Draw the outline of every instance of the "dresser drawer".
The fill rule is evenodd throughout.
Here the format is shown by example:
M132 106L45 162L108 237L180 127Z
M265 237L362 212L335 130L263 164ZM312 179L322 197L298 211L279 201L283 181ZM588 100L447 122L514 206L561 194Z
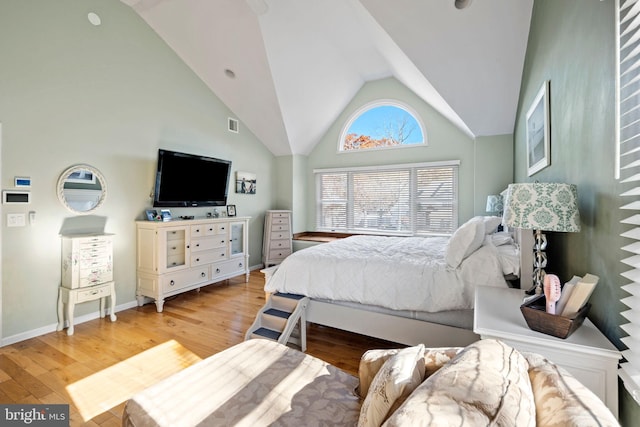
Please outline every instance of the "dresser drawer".
M288 240L290 236L290 234L287 229L284 231L272 231L270 234L270 240L280 240L284 239Z
M244 259L239 259L235 260L231 260L223 263L219 263L211 266L212 271L211 274L212 281L216 281L216 278L235 273L240 274L245 273Z
M289 249L291 248L291 244L290 240L286 239L287 240L271 240L269 247L270 250L276 250L276 249L280 250Z
M278 232L282 231L287 232L289 231L289 225L287 224L283 224L285 225L272 225L271 227L271 231L274 232Z
M214 249L209 251L205 251L199 252L192 254L191 259L191 268L199 265L208 264L219 261L227 259L227 247L223 248Z
M286 258L287 256L291 254L291 249L289 248L286 248L282 249L277 249L269 250L269 259L273 260Z
M185 288L198 283L205 283L210 281L209 271L209 267L204 267L200 269L189 270L179 273L165 275L161 277L161 285L163 292L171 292Z
M226 223L211 223L209 224L205 224L193 225L190 227L191 231L191 237L207 236L220 235L226 234L228 226Z
M76 291L76 303L80 303L97 299L105 297L110 295L110 284L106 284L105 286L100 286L83 290Z
M278 225L282 225L287 227L288 229L289 227L289 218L285 217L273 217L271 221L271 223L273 226Z
M79 267L81 271L85 269L92 269L103 268L111 264L112 260L110 255L105 254L96 255L85 259L80 259L79 263Z
M78 288L82 288L92 286L103 283L113 281L113 270L109 267L107 268L99 269L95 269L81 270L80 275Z
M214 236L202 238L193 239L191 243L191 252L194 252L208 250L215 248L225 248L228 242L225 236Z
M288 212L271 212L272 219L273 218L285 218L288 220L290 213Z

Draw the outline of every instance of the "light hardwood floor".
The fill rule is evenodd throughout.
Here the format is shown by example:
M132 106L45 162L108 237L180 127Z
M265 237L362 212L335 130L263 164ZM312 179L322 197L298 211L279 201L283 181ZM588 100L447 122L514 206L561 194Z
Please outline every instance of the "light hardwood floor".
M154 303L116 313L119 318L113 324L107 317L75 325L75 335L68 337L65 331L51 333L0 348L0 403L19 403L70 404L70 426L120 426L124 401L117 402L114 407L104 406L87 420L83 419L82 401L68 391L79 385L84 386L79 390L94 390L94 400L118 400L118 396L126 396L131 385L141 387L136 370L140 373L145 370L140 364L148 366L164 354L169 356L170 364L167 371L173 371L216 353L242 341L258 310L265 302L263 289L264 277L260 272L252 272L249 283L245 285L243 276L173 297L165 302L163 313L157 313ZM394 348L396 344L317 325L308 325L307 352L352 373L357 373L359 360L364 351L373 348ZM164 377L156 371L145 374L151 383ZM168 341L173 343L170 351L167 346Z

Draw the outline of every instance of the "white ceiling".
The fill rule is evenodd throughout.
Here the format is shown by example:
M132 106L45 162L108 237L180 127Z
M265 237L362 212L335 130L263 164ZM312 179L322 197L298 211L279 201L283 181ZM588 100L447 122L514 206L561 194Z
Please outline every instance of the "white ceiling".
M467 9L457 10L451 0L120 0L133 8L237 116L275 155L308 154L365 82L393 76L412 90L471 137L513 133L533 0L474 0ZM235 79L226 75L227 68L235 73Z

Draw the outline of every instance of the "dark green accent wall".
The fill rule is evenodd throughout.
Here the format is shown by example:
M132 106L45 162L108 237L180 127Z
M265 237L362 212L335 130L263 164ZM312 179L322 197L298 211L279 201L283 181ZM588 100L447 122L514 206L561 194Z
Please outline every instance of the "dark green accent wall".
M615 5L613 0L600 1L566 0L535 0L514 134L515 145L514 158L515 182L566 182L577 184L582 227L581 233L548 233L549 245L547 252L549 260L547 271L557 273L564 282L573 275L596 274L601 279L591 300L593 306L588 317L619 349L625 348L620 339L625 333L618 327L625 321L619 313L625 307L619 300L629 295L620 288L629 281L619 275L624 269L619 260L626 256L620 248L629 242L619 236L623 231L620 212L622 185L614 179L615 135ZM551 144L551 165L532 176L528 176L526 164L526 113L534 97L545 80L550 80ZM629 425L640 416L640 409L620 383L620 420L623 425Z

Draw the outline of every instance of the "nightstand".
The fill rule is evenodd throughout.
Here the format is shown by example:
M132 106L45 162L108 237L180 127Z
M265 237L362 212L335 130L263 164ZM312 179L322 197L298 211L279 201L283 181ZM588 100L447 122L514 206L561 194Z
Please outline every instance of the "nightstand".
M500 340L521 351L538 353L567 370L602 400L616 417L618 416L618 383L617 368L621 354L588 318L575 332L565 339L558 338L529 329L520 310L524 295L524 290L481 286L475 289L474 332L484 339L491 338Z

